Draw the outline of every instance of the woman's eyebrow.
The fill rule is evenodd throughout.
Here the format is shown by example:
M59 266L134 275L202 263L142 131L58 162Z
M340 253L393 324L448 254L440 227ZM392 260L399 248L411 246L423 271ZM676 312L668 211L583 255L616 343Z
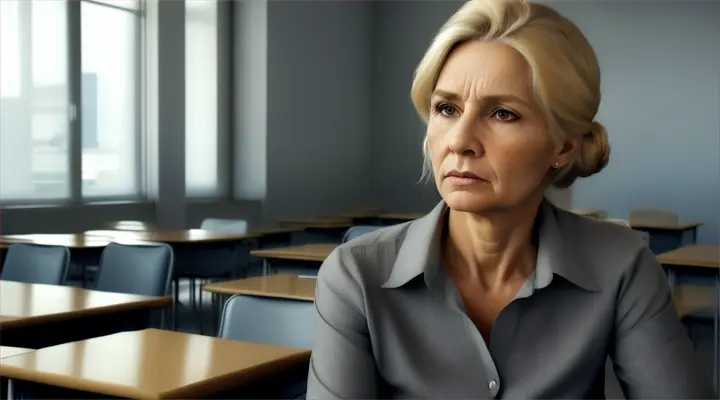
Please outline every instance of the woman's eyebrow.
M527 107L529 107L528 103L519 97L511 94L493 94L480 97L482 100L490 102L512 102L519 103ZM436 89L433 93L434 98L436 96L444 99L450 101L457 102L462 100L461 96L456 93L449 91L441 89Z

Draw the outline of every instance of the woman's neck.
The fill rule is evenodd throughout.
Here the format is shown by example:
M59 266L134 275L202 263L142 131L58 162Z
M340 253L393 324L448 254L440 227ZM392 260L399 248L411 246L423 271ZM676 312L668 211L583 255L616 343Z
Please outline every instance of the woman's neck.
M511 281L524 280L533 273L536 261L537 247L533 239L533 229L538 208L537 204L496 214L482 215L464 212L449 211L444 254L454 275L463 280L467 280L480 284L489 290L501 288Z

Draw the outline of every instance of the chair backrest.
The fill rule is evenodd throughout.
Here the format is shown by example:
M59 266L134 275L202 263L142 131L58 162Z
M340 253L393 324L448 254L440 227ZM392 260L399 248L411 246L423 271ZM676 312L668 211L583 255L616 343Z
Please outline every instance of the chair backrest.
M348 229L344 235L342 239L342 243L345 243L351 240L360 236L374 231L378 229L382 228L382 226L373 226L370 225L366 226L354 226Z
M223 219L213 218L206 218L201 225L201 229L206 230L223 233L238 234L247 234L248 228L248 224L246 220Z
M173 271L173 262L174 257L172 248L165 244L141 245L129 245L114 243L109 243L102 252L96 286L96 290L151 296L165 296L169 294Z
M307 349L312 348L314 331L315 309L313 302L287 299L234 295L227 301L224 308L218 336L221 338L289 347Z
M664 225L674 225L678 224L678 215L674 211L654 209L638 209L634 210L631 210L629 219L631 223L655 225L659 224Z
M120 221L112 221L107 224L107 228L112 230L131 231L148 231L153 230L153 225L149 223L143 221L125 220Z
M28 283L60 285L65 283L67 273L70 260L70 253L67 247L59 246L55 246L21 243L10 245L8 250L2 271L0 274L0 279Z

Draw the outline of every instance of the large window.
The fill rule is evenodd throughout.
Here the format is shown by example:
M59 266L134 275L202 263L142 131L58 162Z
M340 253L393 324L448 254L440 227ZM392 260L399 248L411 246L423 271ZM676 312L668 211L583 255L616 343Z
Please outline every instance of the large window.
M70 175L69 142L71 118L75 112L70 105L68 30L68 15L66 3L55 1L2 1L0 3L0 200L66 199L70 197Z
M210 0L186 0L186 34L185 38L186 76L186 151L186 193L188 197L214 197L220 194L221 188L219 177L218 110L218 2Z
M141 194L140 163L141 128L140 109L141 0L99 0L77 2L38 0L0 0L0 202L80 201L84 198L95 199L135 198Z
M140 115L140 30L138 2L130 0L105 1L108 5L91 2L81 2L82 40L81 44L82 70L82 192L85 197L110 197L131 195L139 193L140 159L139 149Z

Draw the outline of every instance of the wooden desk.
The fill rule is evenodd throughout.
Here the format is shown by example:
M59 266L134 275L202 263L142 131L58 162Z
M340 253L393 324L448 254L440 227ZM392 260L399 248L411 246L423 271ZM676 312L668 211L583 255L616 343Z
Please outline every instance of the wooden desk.
M17 347L5 346L0 346L0 359L9 357L30 352L35 351L34 349L21 348Z
M720 322L720 310L716 305L716 300L720 294L720 280L717 276L720 272L720 245L692 245L683 247L658 255L657 259L668 271L669 279L679 316L686 316L699 310L708 309L712 310L715 330ZM716 330L713 342L713 363L714 377L716 384L720 378L717 374L720 372L720 336ZM682 276L699 278L705 282L714 282L714 291L704 285L677 285Z
M140 399L183 398L202 398L230 391L267 377L284 375L290 370L298 370L306 374L311 351L228 340L163 330L148 329L143 331L127 332L42 349L3 360L0 364L0 375L13 379L17 390L22 393L30 387L33 393L42 393L42 397L58 398L70 396L69 389L100 395Z
M270 270L270 264L271 260L284 260L283 264L290 264L285 267L291 267L293 272L297 274L316 274L318 269L321 264L337 246L337 244L327 243L315 243L303 245L250 251L252 255L263 259L263 275L268 275Z
M629 223L632 229L646 232L650 238L650 248L656 254L661 254L684 246L696 244L697 236L697 229L704 224L700 223L683 223L673 224L653 223L650 221L635 222L631 220Z
M251 234L262 236L267 235L285 234L289 234L302 231L304 229L301 227L293 227L287 226L289 227L262 227L251 230Z
M36 234L8 235L0 237L0 242L12 244L17 243L27 243L43 245L49 245L64 246L73 249L94 249L103 248L112 242L135 245L145 245L152 244L145 240L141 240L130 235L124 236L119 235L113 236L107 234L103 235L92 235L84 233L79 233L75 234ZM134 232L126 232L125 233L131 234ZM112 231L102 231L107 233Z
M641 230L650 229L664 230L675 231L680 231L698 228L704 224L696 222L688 223L669 224L645 222L640 223L631 221L629 223L633 229L637 229Z
M3 344L33 348L49 342L54 344L61 343L70 337L90 335L102 331L117 329L121 326L140 324L148 324L147 316L150 310L168 307L172 304L172 297L151 297L90 290L65 286L30 284L0 280L0 328ZM101 326L87 327L93 324L106 324Z
M111 242L116 241L127 244L142 245L148 245L147 241L142 241L130 236L119 237L115 237L104 235L87 235L82 232L77 234L36 234L6 235L0 237L0 243L8 244L21 243L27 243L43 245L65 246L71 249L94 249L103 248Z
M352 227L352 222L349 218L329 217L325 217L323 218L292 219L279 221L282 225L306 228L324 229L347 228Z
M109 230L98 230L88 231L83 233L89 237L93 237L97 236L108 237L119 240L132 240L150 242L157 242L170 244L199 243L238 241L248 239L256 238L260 235L254 234L231 234L198 229L188 229L186 230L170 230L148 231L131 231Z
M266 297L285 298L290 299L314 301L315 296L316 279L300 277L296 275L279 274L275 275L258 277L214 283L203 286L203 290L211 293L225 295L234 295L239 294Z
M271 249L255 250L251 252L251 255L266 259L278 259L291 260L306 261L323 262L337 246L336 244L315 243L317 244L311 244L278 248Z
M424 217L427 213L383 213L377 217L382 220L386 220L404 222L415 220Z
M720 269L720 246L716 245L691 245L683 247L658 255L657 258L660 263L664 265L711 268Z

